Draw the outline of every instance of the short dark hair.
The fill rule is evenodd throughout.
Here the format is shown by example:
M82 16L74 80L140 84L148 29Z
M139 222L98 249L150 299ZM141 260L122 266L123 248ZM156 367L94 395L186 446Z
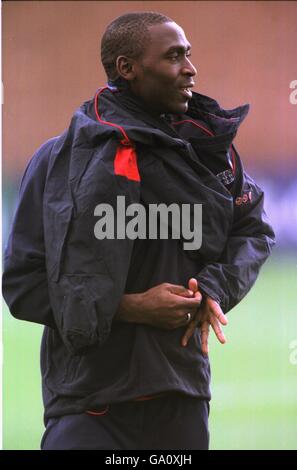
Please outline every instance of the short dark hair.
M140 57L150 40L149 27L155 25L173 21L172 19L160 13L147 11L149 12L132 12L120 16L111 22L108 26L101 40L101 60L107 76L109 79L114 80L117 78L116 61L118 56L122 55L136 59Z

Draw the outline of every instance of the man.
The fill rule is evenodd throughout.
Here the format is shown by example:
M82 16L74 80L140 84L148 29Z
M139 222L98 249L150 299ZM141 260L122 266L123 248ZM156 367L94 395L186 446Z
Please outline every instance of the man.
M6 254L3 284L5 297L13 316L45 325L41 351L41 360L46 429L41 449L208 449L208 413L210 374L208 356L209 324L222 344L226 341L220 325L227 325L226 313L244 297L253 284L274 243L274 234L265 217L262 191L244 171L239 156L232 143L238 127L248 112L248 105L225 111L211 98L192 92L196 70L190 60L191 47L182 29L171 19L158 13L145 12L124 14L109 25L102 39L101 56L109 84L98 90L93 100L84 103L74 115L69 128L60 136L45 143L29 163L21 185L20 200ZM158 237L153 234L150 211L158 205L173 210L164 223L164 212L160 212ZM187 232L178 230L188 222L194 229L200 224L201 240L186 250ZM184 208L188 209L186 220L174 219ZM160 236L162 223L168 230L168 237ZM124 204L128 221L123 219L120 208ZM202 206L202 222L194 217Z

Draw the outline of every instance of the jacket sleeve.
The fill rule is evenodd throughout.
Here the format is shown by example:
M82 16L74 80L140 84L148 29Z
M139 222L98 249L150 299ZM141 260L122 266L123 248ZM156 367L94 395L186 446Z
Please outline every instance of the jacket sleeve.
M231 232L222 254L218 262L208 264L198 273L197 278L201 291L218 302L225 313L229 311L241 301L255 283L261 267L270 254L275 241L274 232L268 220L263 206L264 202L264 194L260 187L244 172L239 158L236 153L239 176L235 180L233 192L234 206L234 216Z
M6 250L5 249L3 280L2 286L3 290L3 295L12 315L17 318L53 327L55 325L50 305L45 262L45 255L43 229L43 192L47 170L49 155L55 139L51 139L42 146L34 155L26 168L21 184L19 195L19 200Z

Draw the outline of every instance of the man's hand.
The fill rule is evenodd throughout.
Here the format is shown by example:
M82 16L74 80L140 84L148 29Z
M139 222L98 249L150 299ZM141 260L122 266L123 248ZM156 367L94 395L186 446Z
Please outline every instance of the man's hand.
M125 294L123 297L116 315L115 320L145 324L156 327L166 329L174 329L188 324L187 315L189 313L194 317L202 299L202 295L195 295L193 291L182 286L167 283L163 283L144 292L139 294Z
M208 345L209 329L210 324L221 344L225 344L226 340L220 324L227 325L228 321L222 310L217 302L208 296L205 296L202 301L201 306L193 320L190 323L182 339L181 343L183 347L187 346L189 340L194 333L195 330L198 326L200 330L202 354L208 355L209 349ZM189 280L189 287L194 293L194 297L198 292L198 283L196 279L193 278Z

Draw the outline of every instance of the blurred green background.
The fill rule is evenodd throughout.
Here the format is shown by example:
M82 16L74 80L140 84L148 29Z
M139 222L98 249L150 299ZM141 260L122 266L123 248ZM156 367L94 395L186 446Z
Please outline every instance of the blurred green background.
M224 329L229 342L223 346L218 344L212 335L210 354L212 366L212 397L210 419L211 449L297 449L297 355L290 346L297 348L296 315L296 284L297 266L292 257L279 257L275 254L263 267L258 282L246 298L229 315L229 325ZM4 449L38 449L43 430L42 415L41 388L39 370L39 346L42 327L15 320L4 310L4 388L3 392L4 402Z

